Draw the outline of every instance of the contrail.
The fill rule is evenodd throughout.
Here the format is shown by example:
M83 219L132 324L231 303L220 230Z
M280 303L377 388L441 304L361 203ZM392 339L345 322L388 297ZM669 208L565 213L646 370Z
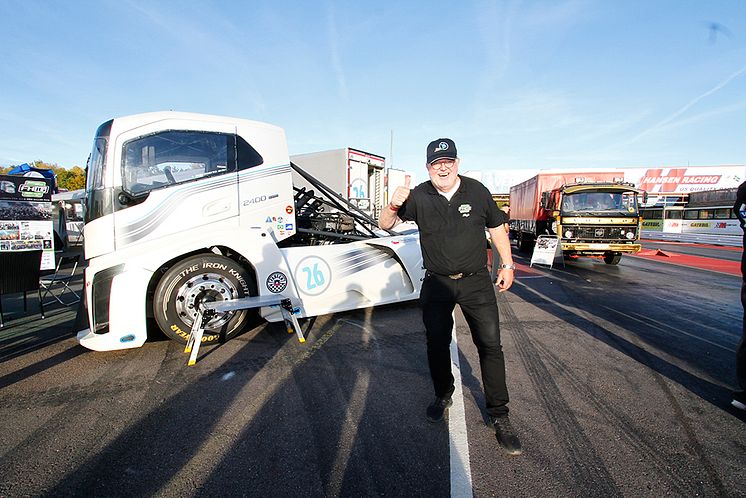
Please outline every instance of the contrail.
M649 128L643 131L626 143L625 146L635 142L645 135L666 125L677 118L703 99L720 90L732 81L746 72L746 65L716 85L714 87L693 99L681 108L666 118Z

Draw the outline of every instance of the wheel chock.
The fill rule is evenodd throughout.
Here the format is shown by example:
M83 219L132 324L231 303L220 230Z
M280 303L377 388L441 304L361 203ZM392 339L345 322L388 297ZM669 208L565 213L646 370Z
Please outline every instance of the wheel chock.
M304 344L305 338L301 328L296 316L295 317L296 311L293 307L290 299L283 299L280 304L280 306L287 331L291 333L295 332L299 342Z
M205 326L209 320L213 318L215 311L210 309L198 309L197 313L195 317L185 349L185 353L191 353L187 365L193 367L196 363L198 353L202 340L204 334Z

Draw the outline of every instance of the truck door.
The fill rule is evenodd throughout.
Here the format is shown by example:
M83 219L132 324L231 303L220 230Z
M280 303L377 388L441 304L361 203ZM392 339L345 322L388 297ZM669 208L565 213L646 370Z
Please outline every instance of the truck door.
M263 158L248 140L254 142L255 137L248 135L245 140L240 134L237 138L239 181L240 222L242 229L254 227L265 227L271 229L275 240L280 241L293 235L297 230L295 223L295 204L291 169L289 164Z
M122 133L115 138L115 165L120 165L120 185L115 187L114 212L115 236L117 250L128 245L173 235L189 237L191 231L238 216L238 194L236 168L235 126L229 124L176 120L170 127L168 121L162 121Z

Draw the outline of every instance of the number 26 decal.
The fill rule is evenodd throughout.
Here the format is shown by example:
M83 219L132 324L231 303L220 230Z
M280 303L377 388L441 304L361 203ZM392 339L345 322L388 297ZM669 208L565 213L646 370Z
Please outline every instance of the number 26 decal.
M329 286L331 279L331 271L329 265L322 259L316 256L308 256L300 261L296 267L295 278L300 291L305 294L313 296L318 295L325 291Z
M317 263L313 265L313 271L307 266L301 269L303 272L307 274L307 281L306 288L309 290L313 289L324 284L325 280L323 273L318 269L318 265Z

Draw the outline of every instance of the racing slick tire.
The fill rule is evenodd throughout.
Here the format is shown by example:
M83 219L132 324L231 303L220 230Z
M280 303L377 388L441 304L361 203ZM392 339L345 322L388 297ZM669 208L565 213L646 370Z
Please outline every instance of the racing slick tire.
M153 301L153 310L156 321L159 327L168 338L186 345L194 321L199 303L235 299L251 295L255 286L254 280L250 273L236 261L223 256L211 254L203 254L190 257L173 265L162 276L155 289ZM250 317L249 311L245 309L216 314L206 325L201 344L208 344L220 341L222 333L226 340L240 333Z
M604 256L604 262L607 264L612 265L616 265L620 262L622 255L621 253L617 252L607 252Z

